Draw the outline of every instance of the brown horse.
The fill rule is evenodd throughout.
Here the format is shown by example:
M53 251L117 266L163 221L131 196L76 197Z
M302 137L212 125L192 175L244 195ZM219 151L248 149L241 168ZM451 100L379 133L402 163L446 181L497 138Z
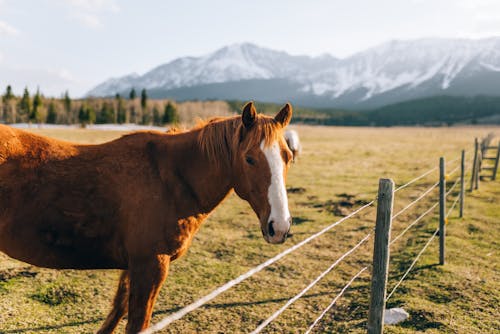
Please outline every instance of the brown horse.
M98 333L112 333L122 317L128 312L127 333L136 333L148 327L156 297L167 275L169 264L185 252L203 220L234 189L239 196L248 201L260 220L260 226L265 239L268 243L281 243L285 241L291 222L284 180L292 155L285 142L281 131L291 120L292 108L287 103L274 118L257 114L252 102L244 106L242 116L212 120L190 131L178 133L138 132L101 145L77 145L40 136L0 125L0 250L12 257L42 267L84 269L123 269L112 310Z

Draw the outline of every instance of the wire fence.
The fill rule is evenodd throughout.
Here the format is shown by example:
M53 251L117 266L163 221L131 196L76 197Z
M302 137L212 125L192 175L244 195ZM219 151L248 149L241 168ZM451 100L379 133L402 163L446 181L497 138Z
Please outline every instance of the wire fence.
M348 219L354 216L363 210L369 207L375 203L376 199L373 200L357 209L350 214L335 222L313 235L305 239L297 244L278 254L274 257L253 268L247 272L232 280L203 297L166 317L156 324L141 332L145 334L154 333L163 329L173 322L181 318L185 315L197 309L224 292L260 271L281 259L282 258L332 229Z
M326 270L323 272L304 289L292 298L273 314L259 325L255 330L250 333L256 334L261 332L270 322L274 320L294 302L302 296L315 285L327 274L332 270L343 260L349 255L362 245L362 244L366 242L371 235L370 233L364 237L361 241L340 257Z
M409 274L422 255L440 231L440 227L438 227L424 245L402 276L396 283L385 299L385 304L390 299ZM465 168L465 163L463 162L455 168L447 175L442 175L442 179L450 178L448 177L462 168L461 174L449 188L447 191L445 187L445 200L449 194L451 194L456 187L460 182L464 182L465 173L467 173L469 168ZM405 234L415 225L436 208L441 203L436 202L427 210L412 222L399 234L390 241L389 246L393 244ZM461 197L464 187L462 187L460 191L456 196L450 208L444 216L446 224L448 222L448 218L455 208ZM430 192L425 192L424 194L428 194Z
M440 184L437 182L430 187L418 197L418 198L411 202L398 212L392 216L392 219L394 219L398 217L398 216L406 211L411 207L417 203L425 197Z
M460 178L457 178L456 180L450 188L446 193L446 197L447 196L453 191L456 186L460 181Z
M422 249L415 258L414 260L409 267L405 272L402 277L396 284L386 298L385 302L387 302L407 276L417 262L420 257L435 237L438 233L439 232L439 228L438 228L429 239Z
M453 210L456 206L456 205L458 202L460 198L460 195L457 195L449 210L446 215L446 217L447 219L449 215L450 216Z
M360 275L370 267L366 266L356 273L335 297L332 301L314 321L306 331L305 334L309 334L312 330L327 313L335 304L337 301L345 292Z
M407 226L400 234L393 238L391 242L390 241L390 245L394 244L397 240L403 236L409 229L415 225L425 217L436 208L439 204L439 202L437 202L432 206L429 209L423 213L416 219Z
M164 318L159 322L142 332L148 334L157 332L187 314L195 310L229 289L274 263L296 250L371 206L377 202L377 210L379 210L381 197L380 193L376 198L339 220L327 226L318 232L264 262L225 284L203 297ZM415 199L392 216L392 204L389 222L398 217L423 199L430 195L432 191L445 182L444 193L445 197L453 192L457 185L461 183L461 189L446 214L441 215L446 219L450 216L457 204L463 196L465 168L464 160L464 154L462 151L462 164L451 170L448 176L440 174L439 182L434 183ZM267 326L276 319L288 308L327 275L340 263L369 240L372 235L371 231L354 246L344 253L325 270L314 279L302 290L290 299L269 317L261 322L251 333L259 333ZM430 237L386 297L384 292L383 305L390 299L408 276L422 255L438 234L444 231L441 224ZM372 266L370 265L362 268L353 276L334 298L331 302L311 324L305 333L310 333L314 328L344 294L353 283L357 279ZM427 217L439 206L441 214L446 205L436 202L411 222L395 237L391 240L386 240L387 248L401 238L417 224ZM439 169L435 167L399 186L391 192L395 194L423 179ZM461 174L446 191L446 179L458 171L461 170ZM460 157L449 161L446 166L459 161ZM369 333L381 333L381 331L370 331L370 319L368 325ZM377 225L379 215L377 211ZM372 285L374 279L372 274ZM386 275L388 268L387 261ZM474 168L474 163L470 167ZM373 267L375 265L375 257Z

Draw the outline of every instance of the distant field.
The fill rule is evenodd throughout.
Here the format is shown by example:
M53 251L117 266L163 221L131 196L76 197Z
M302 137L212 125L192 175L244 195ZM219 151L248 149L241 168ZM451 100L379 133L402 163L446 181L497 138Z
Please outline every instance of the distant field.
M156 304L153 322L206 294L217 287L339 219L338 214L353 210L340 204L349 198L358 205L375 198L379 177L392 177L398 186L437 165L440 156L445 156L448 161L458 157L462 148L470 158L474 138L493 132L500 138L500 127L407 128L360 128L296 126L304 146L302 154L290 170L287 183L291 212L294 217L293 235L284 245L267 245L262 237L256 216L247 203L232 195L219 207L202 227L187 255L171 264L170 274ZM452 218L448 226L447 265L437 266L437 241L432 244L414 270L389 302L389 307L402 306L410 313L410 319L399 325L386 327L386 333L496 333L500 331L498 308L500 304L500 243L500 182L482 182L479 191L467 193L464 219ZM0 333L91 333L97 330L107 313L116 287L119 271L59 271L37 268L11 259L0 253ZM220 296L204 307L175 322L163 333L248 333L308 284L342 254L366 235L374 223L374 209L365 210L357 219L348 220L331 231ZM330 302L347 280L363 266L371 262L372 241L344 262L267 328L266 333L302 333ZM369 288L369 274L365 273L339 301L317 328L315 332L346 333L365 333ZM394 245L392 251L389 286L395 283L437 225L436 215L420 224ZM33 132L82 143L98 143L118 137L122 132L83 130L55 130L33 129ZM401 209L437 180L437 174L433 174L416 185L396 193L395 210ZM399 217L392 223L396 234L438 199L435 192L431 197ZM124 332L123 321L118 332Z

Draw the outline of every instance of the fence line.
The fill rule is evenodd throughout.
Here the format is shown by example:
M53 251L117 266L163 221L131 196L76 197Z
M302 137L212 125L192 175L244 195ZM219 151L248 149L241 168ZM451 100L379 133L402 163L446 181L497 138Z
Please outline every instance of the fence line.
M342 289L336 296L328 306L316 319L310 326L306 331L304 334L309 334L311 331L317 324L326 314L335 304L337 301L345 292L350 286L363 272L369 268L369 266L366 266L356 273L350 280Z
M436 202L434 205L425 212L422 214L409 225L397 236L388 244L391 245L407 232L410 228L416 224L424 217L437 207L439 204L439 202Z
M438 227L431 237L428 240L424 246L415 258L400 280L398 281L385 300L386 303L397 289L407 276L417 262L420 257L424 252L436 236L440 231L440 228ZM399 235L390 242L390 245L401 236L405 233L407 229L412 226L422 217L437 206L440 202L438 202L435 204L408 227L403 233ZM451 213L460 199L460 194L458 194L455 199L452 205L445 216L446 219ZM446 195L451 192L452 188L457 184L460 179L458 179L448 192L445 193Z
M193 311L239 283L265 268L314 239L320 236L358 213L373 204L377 200L375 199L357 209L347 216L326 227L320 231L305 239L299 243L278 254L272 258L253 268L247 272L232 280L203 297L166 317L160 321L142 332L142 334L151 334L163 329L171 323L181 318L185 315Z
M434 167L421 175L396 188L394 191L394 193L398 192L398 191L403 189L414 183L428 175L437 170L438 170L438 167ZM448 162L446 163L449 164L450 164L459 160L462 157L458 157Z
M414 260L410 266L399 281L397 283L389 294L385 300L386 303L394 293L399 286L407 276L418 260L423 253L429 245L431 242L436 236L439 231L438 227L435 232L433 234L419 253Z
M439 182L437 182L429 188L416 199L410 203L402 209L399 212L392 216L392 219L394 219L404 212L412 206L423 198L435 188L439 185Z
M371 235L370 233L364 237L361 241L340 257L326 270L323 272L305 288L286 303L278 310L274 313L258 326L255 330L250 333L255 334L259 333L271 322L275 319L293 303L302 296L315 285L326 275L332 270L343 260L349 255L362 245L362 244L366 242Z
M205 304L222 293L284 257L314 239L320 236L346 220L372 205L378 200L377 222L379 218L379 209L383 220L388 220L388 232L384 254L389 255L388 247L401 237L440 204L440 216L444 216L443 209L447 197L461 180L462 189L456 198L445 216L446 219L452 212L459 200L463 203L463 175L465 171L463 150L461 156L445 163L444 158L440 158L440 180L434 184L392 217L392 203L394 194L436 171L438 167L433 168L393 190L393 180L380 180L387 184L392 183L390 194L383 192L379 189L379 195L373 200L357 209L348 215L333 223L295 245L289 248L234 279L203 297L166 317L162 320L142 333L153 333L164 328L171 323ZM390 234L390 221L400 215L426 196L437 186L440 186L440 201L434 204L411 223L397 236L389 244ZM342 255L327 269L318 276L306 287L296 295L290 299L278 310L260 324L251 334L259 333L288 308L292 304L300 298L338 265L343 260L368 240L372 233L370 232L352 248ZM392 296L408 275L437 234L444 234L444 227L441 221L440 225L428 240L386 298L386 277L383 287L382 299L384 308L386 303ZM311 325L305 333L310 332L358 277L371 266L366 266L356 273L341 290L327 307ZM447 192L444 174L445 166L449 165L462 159L461 164L451 171L446 178L453 174L461 168L461 177L456 180ZM373 271L380 271L379 267L382 262L375 266L375 255ZM370 322L372 315L370 305L369 328L370 333ZM390 198L391 203L389 209L387 199ZM374 273L372 273L372 289L374 280ZM385 198L380 204L381 196ZM375 320L380 322L380 316ZM475 168L475 161L471 166ZM384 262L387 267L389 262ZM375 305L371 300L371 306ZM383 308L382 310L382 322L383 320ZM378 236L376 231L376 242ZM372 300L374 295L372 291Z
M440 201L436 203L409 225L396 237L389 243L386 244L386 255L390 254L388 248L391 245L430 212L435 209L437 205L440 205L440 216L445 216L442 211L445 207L446 196L451 193L458 183L461 181L461 189L445 218L449 216L455 207L459 200L463 206L464 187L465 159L464 151L463 150L461 156L451 161L445 163L444 158L440 158L440 181L433 185L415 200L409 204L399 212L391 217L392 211L392 204L387 208L389 198L384 198L383 206L387 207L382 210L390 215L383 220L388 220L389 231L388 235L390 239L390 221L399 215L424 197L437 186L440 185ZM440 225L429 239L421 250L417 255L410 266L387 297L383 299L382 318L380 315L374 316L377 311L373 314L371 309L374 305L379 309L377 303L373 303L374 295L372 291L372 297L370 309L370 313L368 323L368 333L375 332L382 332L383 324L378 327L381 319L383 322L383 316L385 304L394 293L413 268L421 256L439 232L445 234L444 225L440 221ZM367 266L359 271L348 283L334 299L332 302L311 325L305 333L308 334L324 315L329 311L344 292L361 273L369 267ZM392 191L390 198L391 204L394 193L404 188L428 175L437 169L436 167ZM454 183L446 193L446 179L457 171L461 168L461 175ZM462 159L461 164L454 169L445 177L445 166L459 160ZM444 249L441 245L444 238L440 242L440 257L444 256ZM388 194L381 194L379 187L379 194L376 199L380 200L380 196L386 197ZM372 289L374 288L374 278L372 273ZM385 296L386 283L384 283L384 289L383 296ZM377 225L378 221L379 209L377 209ZM280 313L287 307L285 304ZM375 256L374 258L374 266L375 264Z

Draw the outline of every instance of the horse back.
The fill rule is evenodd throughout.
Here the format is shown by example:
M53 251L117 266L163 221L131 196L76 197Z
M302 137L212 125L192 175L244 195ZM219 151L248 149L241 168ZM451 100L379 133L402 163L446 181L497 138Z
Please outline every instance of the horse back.
M117 187L116 174L120 174L119 168L113 169L113 164L108 161L113 159L106 145L79 146L0 125L0 250L15 258L40 266L56 268L122 268L126 266L126 255L121 244L123 237L122 228L119 224L123 201L119 198L121 189Z
M17 129L4 125L0 125L0 165L9 160L15 160L21 163L35 166L48 160L53 159L63 159L75 155L77 152L76 146L66 142L41 136L25 131Z

